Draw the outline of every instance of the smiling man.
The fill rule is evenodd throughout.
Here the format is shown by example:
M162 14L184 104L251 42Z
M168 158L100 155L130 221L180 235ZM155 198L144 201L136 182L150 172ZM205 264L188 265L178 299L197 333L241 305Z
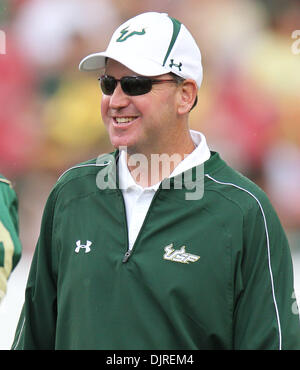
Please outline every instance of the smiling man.
M105 69L106 74L99 79L104 93L102 100L102 117L112 143L115 148L125 147L128 155L143 154L148 165L144 167L145 171L140 173L140 179L134 179L144 186L154 185L153 180L157 180L154 174L148 176L155 160L154 154L167 154L170 158L176 154L176 159L169 168L169 173L163 172L168 176L187 154L191 153L195 148L188 125L188 114L195 100L197 92L197 85L193 79L177 80L170 74L164 74L154 79L138 75L133 71L113 59L109 59ZM127 87L129 83L143 84L144 80L151 87L151 91L135 96L125 94L121 86L123 82ZM114 91L106 91L106 85L114 83ZM128 79L134 79L131 83ZM147 179L148 183L142 180ZM168 167L164 166L164 171Z
M296 313L291 255L285 234L277 216L264 192L249 180L228 166L217 153L209 151L204 134L189 129L189 113L196 103L198 90L202 80L201 54L195 41L184 25L166 14L150 12L139 15L122 24L114 33L106 51L92 54L81 60L80 69L86 71L99 71L99 80L103 95L101 106L102 117L115 151L72 167L61 176L50 195L43 216L41 230L27 284L24 304L13 344L13 349L108 349L112 350L247 349L300 349L299 317ZM188 197L195 182L204 190L196 197ZM111 180L102 186L107 178Z
M100 78L101 84L105 92L105 85L109 78L117 80L121 80L121 84L117 83L115 88L111 95L103 95L102 102L102 115L104 123L107 129L112 143L115 147L126 146L128 154L143 153L150 159L151 154L156 153L166 153L170 154L177 153L184 154L192 152L195 148L188 127L187 117L186 113L190 110L197 93L197 86L194 80L185 80L180 84L169 74L164 74L154 79L147 78L147 82L152 81L152 88L148 93L135 96L131 96L125 93L122 88L122 79L126 78L125 76L135 76L133 77L126 77L136 79L138 84L140 78L142 82L145 77L137 76L135 72L127 68L119 62L109 59L106 66L106 75ZM173 143L180 144L175 148Z

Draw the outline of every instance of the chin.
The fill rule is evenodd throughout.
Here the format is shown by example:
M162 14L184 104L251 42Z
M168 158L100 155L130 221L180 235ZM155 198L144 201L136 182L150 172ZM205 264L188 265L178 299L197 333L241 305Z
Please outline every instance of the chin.
M130 152L130 148L132 147L132 143L128 140L120 138L111 138L111 142L113 146L115 149L119 149L121 147L126 147L127 151Z

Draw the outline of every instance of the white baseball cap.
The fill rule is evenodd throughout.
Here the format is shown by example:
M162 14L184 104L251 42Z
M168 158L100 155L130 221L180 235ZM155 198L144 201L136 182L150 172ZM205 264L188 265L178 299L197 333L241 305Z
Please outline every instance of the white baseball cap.
M114 59L133 71L138 74L146 76L156 76L172 72L181 77L195 80L199 89L203 76L200 51L194 39L191 34L184 25L174 18L170 17L166 13L148 12L136 16L123 23L113 34L106 51L90 54L81 61L78 68L83 71L91 71L104 69L106 58Z

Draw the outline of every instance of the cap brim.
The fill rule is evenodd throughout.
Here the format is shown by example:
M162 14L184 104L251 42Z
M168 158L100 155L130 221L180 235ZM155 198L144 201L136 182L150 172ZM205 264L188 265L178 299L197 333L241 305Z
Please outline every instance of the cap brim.
M79 70L84 71L93 71L97 70L102 69L105 67L105 61L106 57L105 52L100 52L102 53L94 53L87 56L83 59L82 60L79 65Z
M93 71L100 70L105 68L105 62L106 58L111 58L124 65L135 73L146 76L156 76L160 75L165 74L171 71L171 70L150 60L141 60L140 57L134 56L132 57L116 55L107 51L103 52L91 54L86 57L80 62L79 67L80 71Z

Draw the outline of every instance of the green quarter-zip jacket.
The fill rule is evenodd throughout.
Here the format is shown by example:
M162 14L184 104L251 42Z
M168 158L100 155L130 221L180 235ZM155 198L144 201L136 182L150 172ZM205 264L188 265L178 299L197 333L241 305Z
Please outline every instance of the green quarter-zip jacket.
M44 211L40 235L33 259L27 284L24 303L12 349L162 349L166 350L187 349L300 349L300 336L299 317L294 293L292 261L286 237L278 218L263 191L229 166L213 151L209 160L204 163L203 194L200 198L187 200L186 195L194 191L190 185L197 180L197 167L193 168L189 183L184 181L181 188L175 185L175 179L171 180L168 189L162 183L156 192L131 252L127 254L128 240L125 209L121 190L115 187L99 190L99 179L108 177L114 166L111 160L85 162L67 171L58 181L51 192ZM117 159L118 151L112 156Z

